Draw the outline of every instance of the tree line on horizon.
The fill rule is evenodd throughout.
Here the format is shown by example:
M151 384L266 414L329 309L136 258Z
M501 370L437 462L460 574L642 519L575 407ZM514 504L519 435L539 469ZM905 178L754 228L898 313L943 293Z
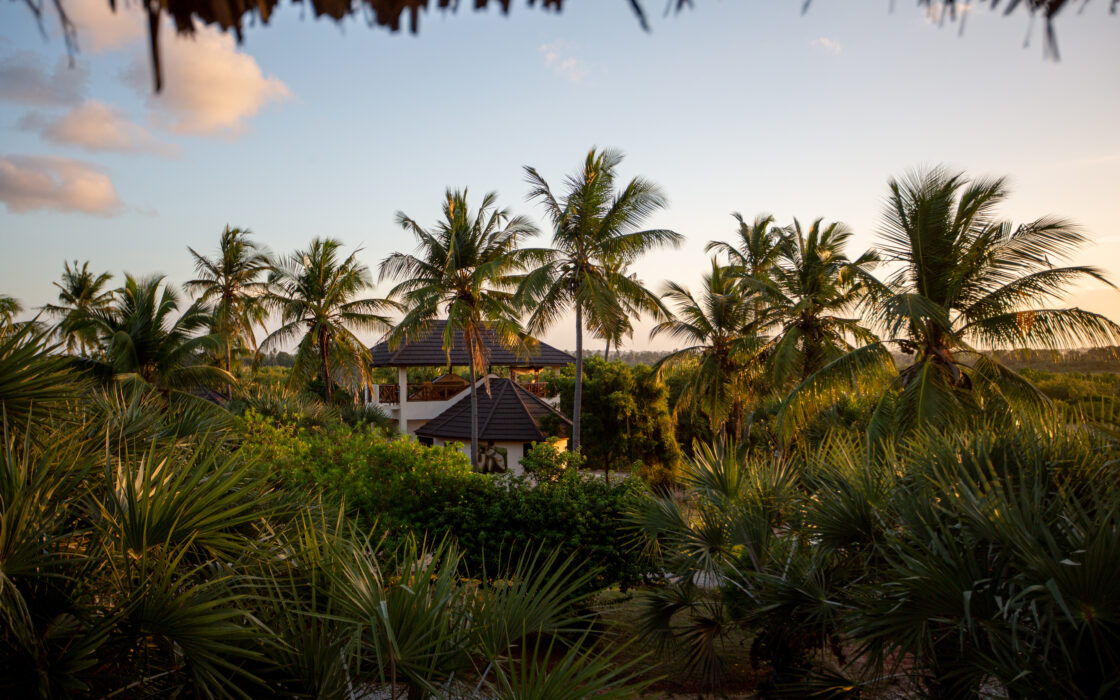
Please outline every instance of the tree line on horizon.
M510 349L522 350L572 312L577 323L571 449L579 450L584 332L605 343L604 356L634 334L633 321L643 315L656 321L650 337L668 337L684 346L654 361L654 368L682 367L689 373L680 405L709 419L716 433L735 438L743 432L751 403L761 395L781 396L780 425L787 436L846 391L864 390L877 396L867 432L878 437L904 434L919 426L945 427L961 417L1046 398L1007 362L1005 351L1031 347L1052 350L1120 345L1120 325L1100 314L1055 304L1072 284L1090 279L1113 285L1103 271L1091 266L1055 266L1088 240L1070 220L1047 216L1019 225L999 218L998 209L1009 193L1004 178L982 179L935 167L890 180L879 245L860 254L849 254L850 228L822 219L780 227L768 213L748 219L737 213L734 238L708 243L709 267L696 289L669 280L654 292L631 269L649 251L682 243L680 232L642 227L649 216L668 205L660 186L642 177L618 180L621 151L593 149L557 193L535 168L525 167L530 200L543 208L552 232L548 246L523 245L541 232L531 220L500 207L491 192L472 211L466 190L446 190L437 224L427 228L400 211L395 220L417 241L414 251L393 253L378 265L378 282L395 282L385 297L373 297L374 273L336 239L315 237L306 248L281 257L270 254L245 229L225 227L213 256L189 248L197 276L183 286L193 299L188 305L161 275L126 276L123 286L110 290L111 275L90 270L89 263L66 262L56 303L42 307L60 348L97 377L138 379L165 392L202 387L232 392L234 355L263 355L295 342L287 388L302 390L318 379L329 402L336 386L352 392L372 382L369 351L356 332L383 331L394 346L426 331L437 318L446 319L445 348L461 332L469 352L471 380L488 366L484 328ZM13 298L0 296L0 318L9 326L21 307ZM477 389L471 381L472 458L477 459ZM280 325L269 333L265 324L274 314Z

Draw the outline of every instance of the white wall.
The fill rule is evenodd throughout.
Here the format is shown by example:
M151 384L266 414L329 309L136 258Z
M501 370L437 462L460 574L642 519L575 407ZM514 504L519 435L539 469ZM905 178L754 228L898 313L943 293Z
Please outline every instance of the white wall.
M523 443L517 442L508 442L496 441L495 447L506 449L507 469L514 474L520 476L525 473L520 461L524 456ZM469 456L470 452L470 447L469 440L465 443L455 440L443 440L436 437L433 441L435 445L456 444L463 452ZM487 443L481 440L479 446L480 452L485 449Z

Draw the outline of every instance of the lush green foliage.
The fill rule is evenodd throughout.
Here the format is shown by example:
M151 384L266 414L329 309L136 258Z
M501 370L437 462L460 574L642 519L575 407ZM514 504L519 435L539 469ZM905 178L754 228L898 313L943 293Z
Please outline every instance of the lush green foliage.
M113 277L108 273L96 274L89 270L89 261L83 262L79 269L76 259L72 264L66 261L60 282L52 283L59 291L57 304L48 304L42 308L48 314L58 319L57 334L64 342L68 354L91 355L98 347L96 330L87 324L86 320L92 311L105 309L111 304L113 293L103 288Z
M111 303L89 307L78 328L97 335L104 355L88 364L117 379L138 379L163 391L192 389L200 386L213 387L234 382L232 375L203 361L217 346L218 338L202 332L209 326L211 316L205 305L197 301L181 309L180 294L159 275L141 278L126 274L124 285L114 292Z
M855 264L850 268L866 288L865 319L881 334L880 339L860 346L812 374L787 400L790 430L802 420L808 407L829 396L836 383L848 388L854 379L876 375L889 379L868 430L880 441L919 427L959 427L975 414L1038 400L1037 390L989 351L1031 346L1057 349L1077 344L1106 345L1120 340L1120 326L1104 316L1077 308L1051 308L1075 283L1092 279L1109 283L1101 270L1090 266L1055 266L1053 261L1068 257L1088 240L1072 222L1048 216L1017 226L998 218L996 208L1009 196L1004 179L968 179L964 174L933 168L890 182L878 259L891 266L891 274L880 280L867 265ZM913 359L896 370L888 348L895 348Z
M680 449L675 438L672 417L668 408L666 387L649 367L642 365L631 367L619 361L606 362L598 358L591 358L584 365L582 417L585 442L581 450L586 466L593 469L634 471L653 486L663 489L674 482L680 458ZM548 381L548 394L561 396L560 410L569 416L573 408L574 372L570 367Z
M5 697L336 697L382 693L421 698L474 689L489 697L525 697L536 688L578 688L593 695L630 698L644 687L627 664L614 664L618 648L607 649L576 604L595 572L590 567L529 546L497 559L500 580L478 568L477 579L463 578L464 560L450 543L421 545L403 534L393 549L349 525L343 513L304 491L286 489L262 463L261 445L238 449L227 432L229 414L212 404L165 397L138 384L112 393L88 392L75 401L76 378L27 326L0 347L0 369L22 368L0 393L0 415L17 416L34 402L39 420L23 423L26 433L17 436L9 419L0 420L0 690ZM381 467L395 466L420 449L409 442L381 440ZM329 455L303 454L303 461L367 459L353 441ZM447 474L469 474L460 453ZM270 433L283 447L292 444L283 433ZM542 657L526 649L552 650ZM293 458L281 448L277 460Z
M268 288L264 279L272 268L272 261L249 236L251 232L226 225L220 238L217 255L210 259L189 247L198 277L185 283L185 288L197 296L200 302L212 305L213 309L210 324L210 332L220 339L224 347L224 365L227 372L232 370L232 355L236 349L257 348L253 326L263 327L268 315L264 303Z
M411 532L436 542L449 535L459 544L467 570L498 572L508 554L539 546L577 558L598 570L591 583L596 589L612 585L632 586L641 581L646 572L640 556L620 527L623 514L642 500L645 485L636 479L614 482L585 478L574 469L555 469L556 478L536 485L531 480L474 473L465 454L455 446L426 447L407 437L393 437L336 423L314 428L267 420L249 410L241 420L241 450L274 471L277 477L299 489L328 494L344 502L365 527L388 531L394 539Z
M1116 692L1115 666L1120 660L1120 601L1111 577L1120 551L1120 444L1090 430L1068 428L1064 417L1043 414L956 435L925 433L881 454L842 439L780 459L729 447L704 450L689 462L684 478L686 499L657 499L635 516L649 548L675 576L674 582L652 592L647 599L646 632L716 683L723 672L719 640L730 628L744 627L755 632L754 657L770 669L772 690L793 694L866 687L900 673L915 691L938 697L973 697L992 680L1022 697L1106 697Z

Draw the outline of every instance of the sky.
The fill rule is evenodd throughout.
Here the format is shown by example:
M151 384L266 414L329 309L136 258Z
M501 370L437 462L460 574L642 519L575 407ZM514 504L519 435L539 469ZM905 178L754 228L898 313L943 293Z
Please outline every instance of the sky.
M888 178L937 163L975 175L1007 175L1012 193L1001 214L1015 223L1054 213L1075 220L1094 240L1072 262L1096 265L1120 281L1120 19L1100 0L1057 21L1061 61L1045 59L1040 25L1021 12L1006 18L982 8L967 12L964 30L905 3L816 0L803 15L802 0L759 2L697 0L691 9L662 16L660 0L645 0L652 31L643 32L625 0L567 0L560 15L516 0L508 16L492 10L425 13L418 35L389 33L355 18L338 24L285 2L266 25L247 26L242 44L210 27L191 39L162 32L166 90L153 94L142 17L134 0L113 16L106 0L67 0L80 42L73 68L51 15L41 31L23 3L0 3L0 290L32 309L54 300L64 260L80 260L117 275L163 273L176 285L193 277L188 247L211 254L225 225L248 228L275 253L288 254L321 235L340 239L372 268L393 251L412 251L413 239L393 223L396 211L434 225L445 188L468 187L473 205L488 191L498 191L500 203L547 226L542 211L527 200L522 166L532 165L557 187L594 145L624 150L621 176L649 178L665 189L670 205L646 225L676 230L687 238L681 249L652 252L633 268L655 290L668 278L694 286L708 263L704 243L734 236L732 213L774 213L779 223L823 217L853 228L852 256L875 244ZM1072 290L1066 302L1120 319L1120 292L1097 283ZM564 321L542 337L561 348L574 348L574 322ZM628 349L668 348L672 341L648 340L649 323L640 323Z

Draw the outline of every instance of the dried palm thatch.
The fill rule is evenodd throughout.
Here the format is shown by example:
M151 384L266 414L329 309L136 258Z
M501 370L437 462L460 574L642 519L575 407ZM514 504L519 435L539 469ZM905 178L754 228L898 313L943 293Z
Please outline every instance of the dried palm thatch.
M160 26L164 13L173 19L177 33L189 35L196 31L196 22L218 25L224 31L232 31L240 43L242 25L247 15L267 24L280 0L123 0L137 3L147 15L154 89L158 93L162 87L159 41ZM371 25L398 32L405 17L410 32L418 33L420 14L433 5L441 10L457 11L461 0L307 0L317 17L327 16L337 21L359 14ZM1085 6L1090 0L987 0L991 10L1002 9L1005 16L1022 7L1033 16L1041 14L1045 23L1046 52L1050 57L1058 58L1054 19L1068 5ZM48 3L56 10L68 50L73 55L77 45L77 32L65 9L66 0L23 0L41 25L44 10ZM919 6L938 11L941 17L956 21L959 14L963 28L965 13L974 0L916 0ZM513 0L471 0L476 11L495 5L507 14ZM644 31L649 28L642 0L626 0ZM525 0L530 7L538 5L546 10L562 11L564 0ZM664 0L666 14L692 5L693 0ZM1108 0L1111 13L1115 14L1120 6L1120 0ZM114 13L121 0L107 0ZM808 10L813 0L804 0L803 11ZM294 5L305 0L289 0Z

